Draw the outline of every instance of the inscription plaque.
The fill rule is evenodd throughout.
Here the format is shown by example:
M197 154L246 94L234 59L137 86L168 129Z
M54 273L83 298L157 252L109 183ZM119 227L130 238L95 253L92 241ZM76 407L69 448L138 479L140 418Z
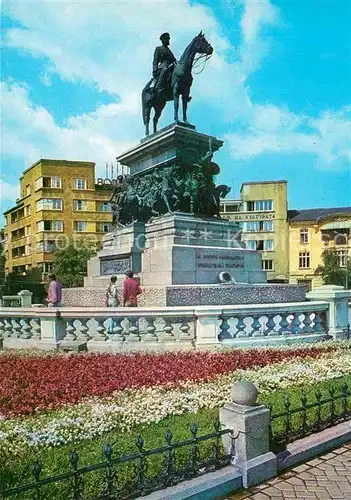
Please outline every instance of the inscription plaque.
M102 275L123 274L126 270L131 268L130 258L116 258L114 259L104 259L100 260L100 274Z
M197 270L202 270L227 271L240 269L244 269L244 256L239 253L228 253L219 251L215 252L207 251L198 251L196 254L196 266Z

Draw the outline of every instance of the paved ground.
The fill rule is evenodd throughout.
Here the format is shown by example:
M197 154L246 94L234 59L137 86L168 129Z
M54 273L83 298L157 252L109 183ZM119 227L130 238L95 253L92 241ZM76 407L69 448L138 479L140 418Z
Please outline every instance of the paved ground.
M253 499L258 500L294 498L304 499L308 500L314 498L323 500L336 499L344 499L351 500L351 443L320 457L315 459L307 463L296 467L286 472L282 475L264 484L234 495L227 497L227 500L232 500Z

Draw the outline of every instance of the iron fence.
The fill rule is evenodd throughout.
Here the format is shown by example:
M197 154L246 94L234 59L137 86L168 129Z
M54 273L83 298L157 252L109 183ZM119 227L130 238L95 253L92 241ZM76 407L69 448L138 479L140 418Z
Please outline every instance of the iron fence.
M171 431L167 431L165 435L165 444L159 448L145 449L143 437L138 436L135 443L136 451L130 454L114 457L115 451L112 445L103 446L104 462L80 467L80 458L75 451L71 452L68 464L69 470L53 476L42 477L42 472L46 465L35 461L31 466L32 481L22 485L8 488L0 493L0 498L27 498L39 500L57 498L64 498L77 500L90 499L115 499L122 500L133 499L170 486L229 465L232 453L228 454L224 453L222 443L222 435L231 435L231 430L227 429L222 430L218 418L214 423L212 433L198 436L198 425L194 423L190 428L189 439L177 442L172 442L173 436ZM91 477L87 480L88 474L96 472L100 474Z
M329 395L325 395L318 389L314 394L314 400L311 402L303 390L298 398L298 406L293 407L290 395L286 394L283 400L283 411L273 414L271 405L270 442L272 451L281 451L289 443L325 429L347 420L351 418L351 390L346 382L337 388L333 387L328 389L327 394Z

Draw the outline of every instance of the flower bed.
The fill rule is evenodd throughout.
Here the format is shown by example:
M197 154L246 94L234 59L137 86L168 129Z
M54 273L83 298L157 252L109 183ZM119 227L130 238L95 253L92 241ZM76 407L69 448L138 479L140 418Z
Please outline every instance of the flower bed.
M0 417L5 418L18 415L29 415L39 411L56 409L65 404L75 404L85 399L97 396L106 397L117 391L133 388L161 386L176 386L185 381L197 382L210 380L215 376L228 374L240 369L244 370L254 367L261 367L286 360L309 357L318 357L324 353L334 351L336 346L301 347L285 349L269 349L231 350L219 352L182 352L178 353L121 355L103 354L27 356L1 355L0 360Z

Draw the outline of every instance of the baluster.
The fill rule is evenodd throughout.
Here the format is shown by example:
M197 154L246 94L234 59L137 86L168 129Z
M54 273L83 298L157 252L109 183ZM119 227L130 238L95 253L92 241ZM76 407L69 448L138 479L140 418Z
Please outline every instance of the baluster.
M221 443L220 426L221 428L220 420L217 418L214 422L213 429L213 433L215 436L215 441L212 446L212 457L215 467L219 462L221 454Z
M321 416L322 402L322 394L320 390L318 388L316 392L315 391L316 405L316 413L315 428L317 431L320 430L322 422Z
M128 335L126 339L127 342L139 342L141 339L139 332L138 319L137 317L130 317L129 319L128 317L129 324L128 331Z
M40 340L41 336L41 332L40 319L38 318L33 318L32 321L32 330L31 328L32 335L32 339L39 340Z
M179 340L191 340L192 337L191 336L189 332L190 330L190 326L188 320L184 319L183 318L180 328L181 333L179 336Z
M76 329L74 325L74 321L76 321L72 318L68 318L70 319L67 319L66 334L66 335L64 339L66 341L75 341L77 338Z
M114 342L120 342L122 343L125 339L124 335L122 333L124 329L123 328L121 324L124 318L120 316L116 316L114 319L115 324L113 328L113 333L110 339Z
M341 400L342 408L342 413L341 415L344 421L348 419L348 398L349 394L348 389L348 385L346 382L342 385L341 390L342 402Z
M312 322L311 315L309 312L305 312L304 314L303 327L303 333L307 333L308 334L313 332L313 328L311 326Z
M285 423L285 431L284 442L288 444L291 432L291 403L289 394L285 394L284 399L284 407L285 413L284 417Z
M223 314L219 316L219 319L222 321L219 327L220 332L218 338L221 341L225 340L232 339L232 337L229 332L230 328L230 326L228 323L229 317L228 317Z
M244 322L245 316L243 315L239 315L237 316L238 320L236 327L237 331L236 338L245 338L247 337L246 330L245 332L246 327L245 320Z
M74 450L71 454L70 459L70 463L73 469L74 474L73 479L72 491L74 500L81 500L82 498L83 491L84 489L83 478L78 471L78 467L79 457L78 455Z
M36 500L40 500L41 495L40 492L40 485L41 487L40 480L40 476L42 469L42 468L41 464L37 461L33 463L33 465L31 467L32 474L33 474L36 485L35 486L35 498Z
M97 317L99 318L95 318L95 319L98 324L97 328L96 329L96 333L94 337L94 340L99 341L105 341L107 340L106 329L104 324L105 318Z
M30 319L28 318L22 318L21 332L20 338L25 339L30 339L32 335L31 330Z
M166 317L162 319L166 322L163 328L164 335L163 333L162 337L162 341L174 341L174 337L173 332L172 334L174 328L172 324L172 318L170 318Z
M87 325L89 319L80 319L81 326L78 332L77 339L78 339L84 342L88 341L92 338L91 337L88 333L89 332L89 328Z
M20 318L13 318L12 323L12 333L11 337L14 338L20 338L21 334L21 329Z
M264 335L267 336L274 336L278 334L278 333L275 329L275 324L274 319L275 315L273 314L267 314L268 319L266 324L266 328L264 332Z
M165 439L167 444L167 454L165 458L165 466L164 475L165 477L164 482L164 486L170 486L174 484L173 481L176 475L175 462L175 454L173 446L171 442L173 437L172 431L168 430L165 435Z
M106 466L107 464L106 471L104 481L103 489L99 498L117 498L116 493L117 495L117 475L113 467L112 461L112 457L113 449L111 445L108 444L103 447L103 452L105 456Z
M189 472L193 475L197 472L197 464L199 456L198 448L197 443L197 439L198 425L195 423L193 423L190 428L190 431L192 436L191 441L192 439L192 444L190 452L189 468Z
M302 313L296 312L295 311L291 328L291 332L294 334L300 334L302 331L300 327L301 322L300 319L300 314Z
M6 318L4 327L5 331L4 337L6 338L10 338L12 336L13 328L11 318Z
M262 327L260 320L261 315L252 315L253 321L251 326L252 330L251 336L254 337L261 337L262 335L261 327Z
M322 324L322 320L321 313L317 311L318 312L315 312L314 324L313 331L316 333L323 333L324 331Z
M158 341L158 339L155 333L156 329L155 324L154 326L155 317L146 317L147 324L146 331L147 332L143 337L143 338L145 342L149 342Z
M307 424L307 404L308 402L307 397L304 391L302 391L300 397L301 405L302 409L301 422L301 427L302 437L304 437L306 433L308 427Z
M279 323L278 323L280 327L279 329L279 333L283 335L289 333L288 327L289 325L289 321L288 323L287 318L290 314L291 313L283 312L281 314L280 312L281 319Z
M139 462L137 468L137 475L136 482L138 493L143 496L145 494L146 478L146 469L147 465L144 450L143 451L144 442L143 438L139 435L136 439L136 445L138 449L139 453Z
M334 387L332 387L327 391L329 392L330 400L330 423L333 424L336 418L335 407L335 393L336 391Z

